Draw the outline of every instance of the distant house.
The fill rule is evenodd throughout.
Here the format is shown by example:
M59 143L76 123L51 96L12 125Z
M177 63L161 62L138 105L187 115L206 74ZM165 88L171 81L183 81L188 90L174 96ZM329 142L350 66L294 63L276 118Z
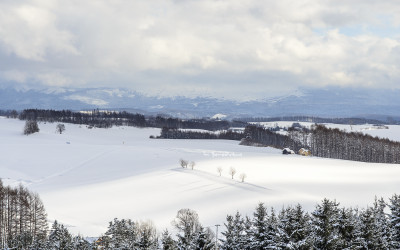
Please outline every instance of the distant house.
M288 148L284 148L282 152L282 154L288 155L289 154L294 154L296 153L292 150Z
M301 148L298 152L299 155L306 156L311 156L311 151L307 149Z

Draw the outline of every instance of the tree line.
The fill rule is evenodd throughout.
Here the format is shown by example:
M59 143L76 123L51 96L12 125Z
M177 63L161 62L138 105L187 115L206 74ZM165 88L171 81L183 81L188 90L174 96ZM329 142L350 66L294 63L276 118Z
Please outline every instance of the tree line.
M359 118L355 117L351 118L327 118L312 116L282 116L280 117L258 117L238 118L237 120L241 121L250 122L264 122L287 121L307 122L316 123L322 123L345 124L360 125L365 124L399 124L399 122L390 117L385 120L380 120L364 118Z
M112 111L105 111L95 110L84 112L74 112L70 110L52 110L30 109L25 109L17 115L13 112L11 115L11 111L7 113L9 117L17 117L22 120L34 120L44 122L61 122L77 124L83 124L95 127L104 128L115 126L155 127L159 128L168 127L166 128L194 129L200 129L212 131L228 129L228 128L233 126L238 127L243 127L247 124L245 122L207 119L184 119L168 117L165 117L161 115L153 116L147 116L137 113L135 114L124 111L120 112Z

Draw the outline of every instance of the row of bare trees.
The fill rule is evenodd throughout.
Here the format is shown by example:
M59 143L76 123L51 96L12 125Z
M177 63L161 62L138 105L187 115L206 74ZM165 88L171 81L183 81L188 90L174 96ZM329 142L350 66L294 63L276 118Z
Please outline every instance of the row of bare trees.
M21 185L16 188L13 188L9 186L4 186L0 179L0 248L6 248L12 246L17 246L24 243L32 244L34 242L38 242L46 238L46 232L48 228L47 221L47 215L43 204L38 195L38 194L31 192Z

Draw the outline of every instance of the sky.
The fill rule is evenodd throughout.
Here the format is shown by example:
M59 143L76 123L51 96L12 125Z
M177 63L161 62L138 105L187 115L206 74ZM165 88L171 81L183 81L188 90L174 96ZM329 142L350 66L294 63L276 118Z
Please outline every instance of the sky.
M0 5L0 87L15 87L20 89L89 88L126 88L150 95L169 96L208 96L232 99L256 99L298 91L304 88L342 87L400 89L400 5L397 0L246 0L113 0L64 1L44 0L1 0Z

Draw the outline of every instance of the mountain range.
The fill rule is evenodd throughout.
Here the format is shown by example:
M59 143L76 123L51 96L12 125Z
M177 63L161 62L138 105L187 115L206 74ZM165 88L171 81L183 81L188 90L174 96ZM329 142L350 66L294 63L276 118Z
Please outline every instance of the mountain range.
M19 90L9 87L0 89L0 109L5 110L13 109L20 110L29 108L52 109L88 110L93 109L122 110L152 115L161 114L184 118L217 117L231 118L252 117L269 117L298 115L328 117L354 117L371 118L384 120L389 119L398 119L400 115L400 90L362 89L341 88L307 89L298 90L288 95L260 100L239 101L206 97L189 98L183 96L171 97L149 96L133 90L111 88L53 89L41 89Z

